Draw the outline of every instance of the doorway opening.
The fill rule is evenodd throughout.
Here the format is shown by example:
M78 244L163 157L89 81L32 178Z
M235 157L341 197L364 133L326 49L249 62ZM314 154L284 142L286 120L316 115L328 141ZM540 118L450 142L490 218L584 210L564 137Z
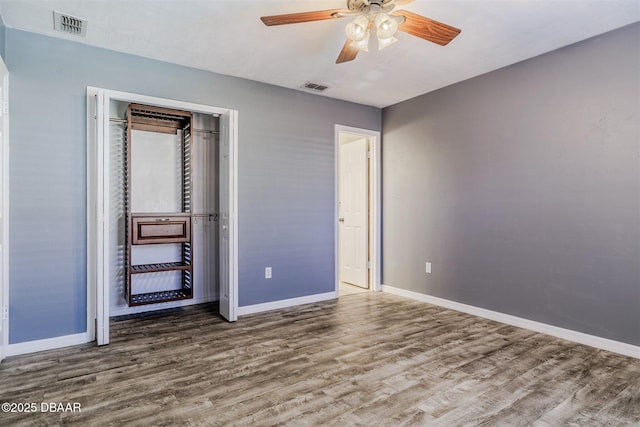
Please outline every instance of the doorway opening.
M381 286L380 251L380 133L376 131L337 125L335 126L336 176L335 214L336 218L336 296L349 295L365 291L380 291Z
M87 91L88 235L87 253L88 263L87 339L101 345L109 343L109 318L124 315L218 300L220 315L230 321L237 320L237 113L238 111L89 87ZM147 225L143 220L140 232L146 233L153 229L164 232L186 229L188 235L188 262L184 261L184 253L180 253L181 261L158 264L156 257L175 257L175 246L185 247L183 240L178 246L165 235L165 241L131 250L132 233L125 232L137 217L129 219L124 206L135 192L122 183L135 178L137 190L146 188L143 184L155 185L171 172L174 156L167 155L169 162L158 178L149 180L145 168L161 160L157 138L163 136L155 133L147 135L125 156L125 116L131 103L147 105L152 108L180 110L193 116L188 144L180 143L190 152L186 158L183 151L177 169L190 172L177 180L183 188L188 183L189 209L180 215L180 222L186 224L182 229L171 222ZM137 256L134 267L167 264L173 268L155 268L136 276L136 283L127 279L127 266L133 269L128 260L127 247L132 259ZM160 191L146 191L136 201L153 207L158 201L153 198L159 194L180 192L167 182ZM164 300L131 304L131 294L127 300L125 286L136 286L135 296L162 296ZM179 294L188 288L189 298L164 298L165 293ZM133 173L130 163L135 149L140 171ZM166 146L168 154L176 151L170 140ZM188 284L185 289L184 272L188 270ZM157 286L162 281L162 290L148 287ZM142 244L139 235L134 244ZM173 290L177 282L182 289ZM168 197L170 204L175 197ZM155 220L166 221L164 217Z

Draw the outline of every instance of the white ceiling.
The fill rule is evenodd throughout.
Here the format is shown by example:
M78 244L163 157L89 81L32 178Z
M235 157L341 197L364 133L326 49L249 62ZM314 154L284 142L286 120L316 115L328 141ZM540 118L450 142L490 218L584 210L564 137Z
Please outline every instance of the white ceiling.
M640 0L419 0L398 9L405 9L462 29L462 33L447 46L443 47L403 33L398 34L399 42L382 51L371 49L351 62L335 65L335 60L345 40L344 28L350 18L271 27L262 25L259 16L346 7L345 0L268 0L260 1L238 0L0 0L0 12L7 27L48 35L113 50L295 89L299 89L307 81L325 84L330 87L321 95L379 107L384 107L635 22L640 21ZM87 36L82 38L53 30L52 10L88 19Z

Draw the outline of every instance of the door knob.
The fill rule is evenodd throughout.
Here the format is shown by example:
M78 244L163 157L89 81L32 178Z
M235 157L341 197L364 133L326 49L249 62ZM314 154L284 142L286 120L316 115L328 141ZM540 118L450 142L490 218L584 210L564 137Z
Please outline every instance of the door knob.
M339 221L340 222L344 222L344 218L339 218L338 222Z

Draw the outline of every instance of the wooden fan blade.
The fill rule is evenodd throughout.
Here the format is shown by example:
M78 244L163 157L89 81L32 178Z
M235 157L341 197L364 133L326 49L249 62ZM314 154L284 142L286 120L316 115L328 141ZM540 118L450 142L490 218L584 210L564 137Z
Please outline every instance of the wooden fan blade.
M446 45L458 35L462 30L405 10L401 10L393 13L394 16L405 16L405 22L398 26L399 30L424 39L443 46Z
M351 40L347 39L336 61L336 64L351 61L355 59L359 51L359 49L351 46Z
M269 16L265 16L260 18L265 25L269 26L289 24L308 22L332 19L340 17L336 15L339 12L345 12L345 10L339 9L330 9L332 10L313 11Z

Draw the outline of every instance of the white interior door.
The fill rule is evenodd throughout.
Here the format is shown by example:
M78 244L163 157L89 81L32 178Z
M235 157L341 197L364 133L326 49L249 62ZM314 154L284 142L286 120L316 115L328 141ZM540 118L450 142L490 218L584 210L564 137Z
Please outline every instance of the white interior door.
M232 144L233 133L236 128L233 124L235 120L235 113L231 112L220 117L219 162L219 243L220 287L219 310L221 315L229 321L237 321L237 280L234 265L237 258L235 244L237 240L234 236L236 232L236 225L235 216L237 211L234 191L236 183L235 174L235 159L234 144Z
M368 288L368 173L368 138L360 138L352 141L340 143L339 152L339 269L340 281L365 288Z
M88 298L96 299L94 310L88 301L88 325L89 339L95 338L98 345L109 345L109 284L111 280L110 258L111 254L110 245L110 154L111 147L109 143L111 138L109 122L110 112L109 100L104 95L103 91L88 89L88 102L87 109L89 118L87 128L88 140L93 139L97 144L89 144L87 156L90 162L95 162L96 168L96 174L88 177L88 190L95 186L96 192L88 192L89 206L88 210L89 222L89 235L95 235L97 239L95 247L88 244L88 281L94 280L96 284L95 291L88 287ZM95 332L91 327L91 322L95 322Z
M8 234L8 164L8 102L8 72L4 63L0 57L0 102L2 102L0 109L0 225L0 339L0 361L6 357L8 344Z

